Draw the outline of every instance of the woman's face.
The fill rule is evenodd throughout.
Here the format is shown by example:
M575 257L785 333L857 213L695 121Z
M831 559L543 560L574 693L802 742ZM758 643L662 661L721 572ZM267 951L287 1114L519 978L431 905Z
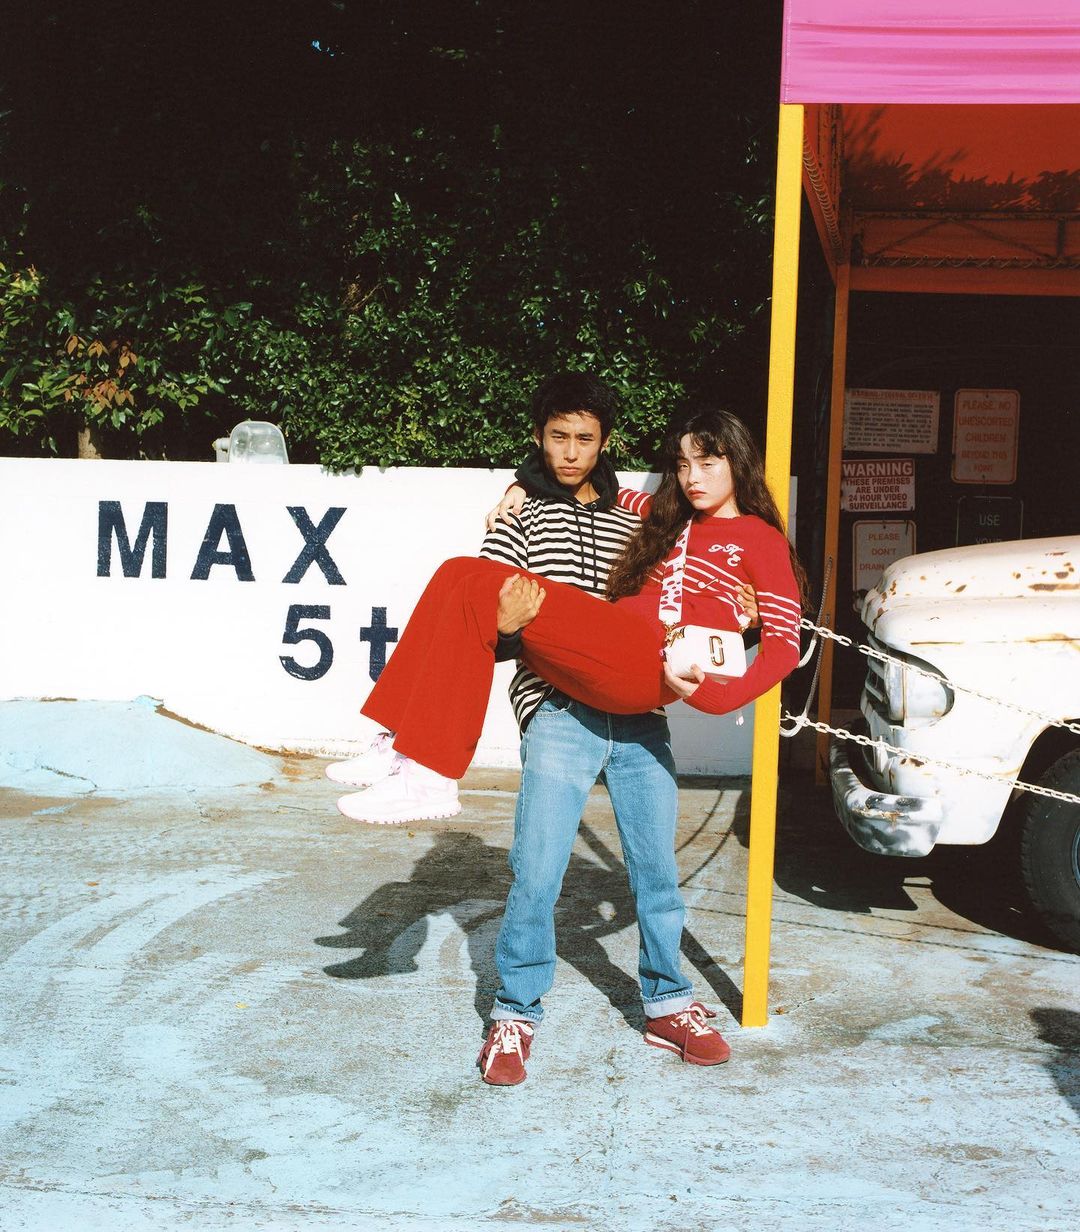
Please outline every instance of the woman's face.
M730 464L726 455L706 454L688 433L681 438L676 467L676 475L682 491L697 512L711 517L730 518L739 516L740 512L736 503L734 481Z

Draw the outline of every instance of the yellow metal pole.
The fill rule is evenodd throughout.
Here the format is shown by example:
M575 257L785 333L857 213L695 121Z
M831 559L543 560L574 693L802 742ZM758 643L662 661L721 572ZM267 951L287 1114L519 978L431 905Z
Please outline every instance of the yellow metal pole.
M774 236L768 406L765 465L766 477L783 518L787 520L791 452L804 115L802 104L780 104ZM755 1027L766 1025L779 751L780 692L779 685L758 699L755 706L742 1026Z
M845 252L844 261L837 266L835 283L833 350L831 385L827 491L824 542L824 558L832 560L834 565L830 587L823 611L823 622L826 627L834 627L839 580L837 574L841 473L846 376L850 266ZM818 719L827 723L831 721L833 673L833 642L825 640L822 646L818 709ZM828 735L818 732L816 744L816 780L820 785L826 779Z

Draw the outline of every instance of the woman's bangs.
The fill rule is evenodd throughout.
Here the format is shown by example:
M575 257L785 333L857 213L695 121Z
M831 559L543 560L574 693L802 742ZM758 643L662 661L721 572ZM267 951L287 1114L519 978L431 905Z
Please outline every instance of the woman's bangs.
M705 455L720 457L725 456L728 451L726 447L715 432L708 430L702 431L691 431L689 434L695 449Z
M728 424L729 415L722 411L707 409L687 414L670 427L662 448L662 461L668 469L674 469L678 462L683 438L689 434L695 451L718 457L729 456L731 447L739 449L738 423ZM734 437L730 445L725 437Z

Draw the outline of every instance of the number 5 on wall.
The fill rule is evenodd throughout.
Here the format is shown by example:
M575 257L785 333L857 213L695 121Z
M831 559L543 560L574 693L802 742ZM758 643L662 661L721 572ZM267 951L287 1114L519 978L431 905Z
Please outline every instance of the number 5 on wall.
M332 665L334 655L333 646L328 635L320 629L298 627L301 620L329 620L331 614L329 605L304 605L294 604L289 606L282 642L286 645L297 645L307 641L313 642L319 649L319 658L313 666L304 666L291 656L279 655L283 668L293 677L307 681L317 680L326 674Z

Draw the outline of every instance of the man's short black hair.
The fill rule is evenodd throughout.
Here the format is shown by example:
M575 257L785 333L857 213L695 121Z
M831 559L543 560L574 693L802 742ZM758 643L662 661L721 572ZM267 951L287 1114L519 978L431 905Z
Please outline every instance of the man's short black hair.
M599 420L602 438L606 439L621 408L621 402L616 392L592 373L571 371L556 374L545 379L535 391L532 402L532 420L537 433L542 435L546 424L552 418L577 412L591 413Z

